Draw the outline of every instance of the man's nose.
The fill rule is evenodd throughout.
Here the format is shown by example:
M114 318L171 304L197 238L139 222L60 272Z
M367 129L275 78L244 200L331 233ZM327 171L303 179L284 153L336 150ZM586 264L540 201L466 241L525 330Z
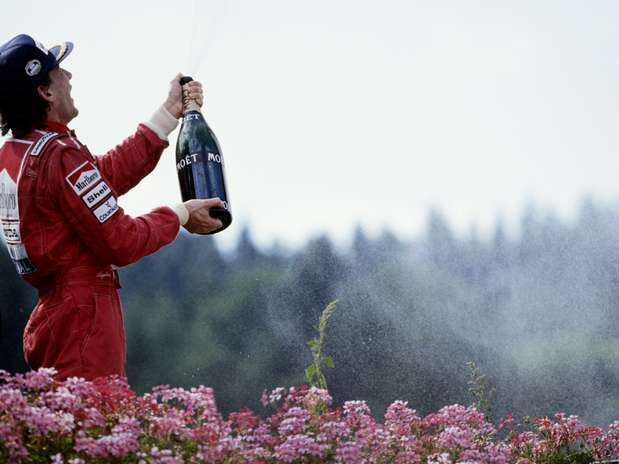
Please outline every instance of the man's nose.
M65 69L63 69L63 71L69 80L70 79L72 78L72 73Z

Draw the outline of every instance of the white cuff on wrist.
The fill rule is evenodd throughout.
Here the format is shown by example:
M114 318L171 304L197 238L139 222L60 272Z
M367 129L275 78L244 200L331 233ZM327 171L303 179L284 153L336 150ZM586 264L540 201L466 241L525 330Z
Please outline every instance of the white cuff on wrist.
M156 110L148 121L144 122L144 124L156 133L161 140L167 141L168 135L175 129L178 124L178 120L166 110L166 108L162 105Z
M177 215L179 219L181 226L183 226L188 223L189 217L189 212L185 205L181 203L176 204L170 206L170 207Z

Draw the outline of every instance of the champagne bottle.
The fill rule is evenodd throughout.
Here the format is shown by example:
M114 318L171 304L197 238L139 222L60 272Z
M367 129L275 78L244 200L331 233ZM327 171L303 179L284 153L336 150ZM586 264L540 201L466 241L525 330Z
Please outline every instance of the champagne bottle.
M176 164L182 199L184 202L193 199L203 199L217 197L224 201L224 208L210 208L210 215L215 218L220 219L224 226L210 233L217 233L228 227L232 220L231 210L225 178L225 169L223 156L216 136L206 122L197 103L183 95L183 117L176 147ZM190 76L180 78L181 87L193 80Z

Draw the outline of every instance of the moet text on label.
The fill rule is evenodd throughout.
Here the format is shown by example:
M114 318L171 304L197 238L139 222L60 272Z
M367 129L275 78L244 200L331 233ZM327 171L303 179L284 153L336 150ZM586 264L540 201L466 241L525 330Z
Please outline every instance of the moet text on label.
M187 166L197 162L197 160L199 155L198 153L194 153L192 154L186 155L186 156L178 161L176 166L179 171Z
M189 154L184 157L177 162L176 166L179 171L187 166L198 162L199 158L199 153L192 153L194 154ZM224 163L223 156L217 153L207 152L207 161L219 163L223 165Z

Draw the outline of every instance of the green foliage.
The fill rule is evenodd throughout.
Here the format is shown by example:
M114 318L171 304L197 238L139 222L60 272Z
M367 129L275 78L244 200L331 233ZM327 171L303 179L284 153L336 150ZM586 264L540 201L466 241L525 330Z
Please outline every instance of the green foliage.
M336 308L338 300L334 300L324 309L319 319L319 324L317 329L318 333L318 338L314 338L307 342L312 354L312 362L305 370L305 378L309 385L323 389L327 389L327 382L321 367L334 368L334 363L332 357L323 355L322 351L326 338L326 329L329 320Z
M163 383L189 387L204 383L217 391L217 404L224 413L246 406L257 410L262 389L299 383L298 372L310 363L304 341L317 337L314 328L322 310L316 303L342 299L329 325L328 351L337 355L338 369L329 373L330 359L322 353L322 363L306 372L315 379L326 370L334 401L362 397L378 417L394 399L406 400L422 413L453 403L471 403L471 393L482 410L491 398L493 420L508 414L541 416L564 410L603 426L616 419L619 377L619 310L617 278L619 271L619 213L586 205L577 221L567 223L534 212L523 218L523 238L510 238L499 224L492 240L454 233L443 214L432 213L425 233L405 243L389 232L370 238L359 227L349 250L334 246L328 237L320 237L295 250L257 249L246 229L234 249L221 253L217 236L190 236L182 232L173 244L121 271L123 307L127 334L127 376L138 393ZM21 348L23 327L36 295L20 282L6 253L0 261L3 280L0 284L0 368L13 372L25 369ZM470 384L464 365L474 358L497 389L493 397Z
M561 453L556 453L549 455L545 456L542 458L538 459L537 464L590 464L595 462L592 454L590 450L586 450L567 454Z
M473 362L469 362L467 365L469 369L469 378L468 382L469 388L469 392L474 399L476 408L487 416L490 416L492 398L494 394L494 388L489 388L486 380L486 376L482 374L480 368Z
M24 461L25 464L48 464L50 461L49 457L58 454L70 455L75 444L72 437L61 434L56 434L59 436L52 439L42 436L38 437L33 435L26 437L25 442L29 455ZM0 458L2 455L0 452Z

